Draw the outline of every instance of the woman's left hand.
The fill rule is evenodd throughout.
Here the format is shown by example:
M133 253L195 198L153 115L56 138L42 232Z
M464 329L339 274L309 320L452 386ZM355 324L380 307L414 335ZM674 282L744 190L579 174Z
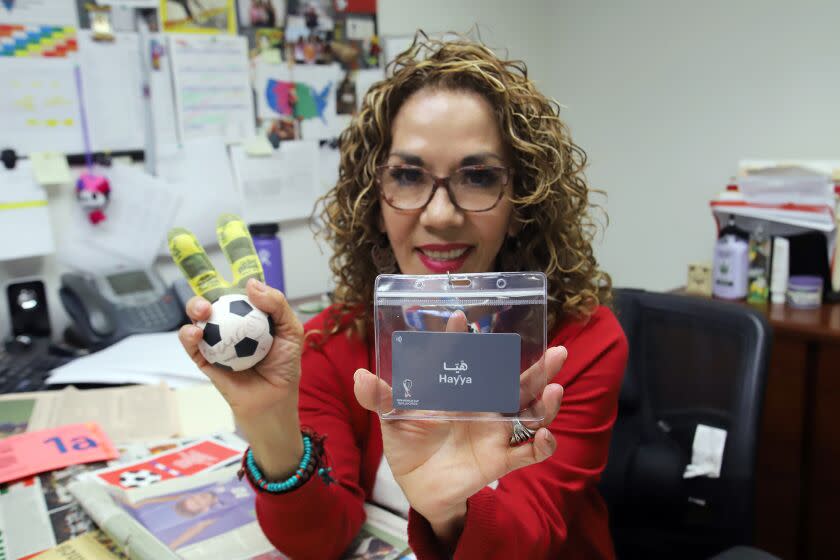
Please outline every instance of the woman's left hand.
M524 424L537 432L533 440L511 448L512 421L385 420L381 422L384 450L395 479L405 494L412 508L428 520L438 537L450 541L457 540L466 512L466 500L486 486L512 471L544 460L554 453L557 442L547 428L559 411L563 390L559 384L548 384L534 406L535 416L543 416L542 422ZM380 401L387 408L391 402L391 388L367 370L359 369L354 376L356 398L364 408L377 413ZM558 372L567 356L565 348L555 347L548 350L545 356L545 370L549 380ZM446 331L457 332L466 330L466 317L457 312L449 321Z

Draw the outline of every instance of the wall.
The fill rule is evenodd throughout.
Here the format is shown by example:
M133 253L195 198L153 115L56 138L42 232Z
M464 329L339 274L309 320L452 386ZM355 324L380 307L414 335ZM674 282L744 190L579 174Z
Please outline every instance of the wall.
M752 158L836 158L840 152L840 105L837 101L840 88L840 37L835 24L840 18L840 3L828 0L791 3L774 0L707 1L661 0L611 1L564 0L551 5L549 18L555 23L549 50L553 58L548 91L567 107L563 115L572 128L574 139L589 153L591 166L588 174L592 184L608 191L609 230L595 252L617 285L666 290L685 283L686 263L711 259L715 230L708 203L735 171L738 160Z

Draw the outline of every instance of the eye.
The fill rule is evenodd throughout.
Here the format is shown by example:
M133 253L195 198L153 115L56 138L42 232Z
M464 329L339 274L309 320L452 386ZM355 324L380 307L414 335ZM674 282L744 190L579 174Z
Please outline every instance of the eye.
M395 168L390 168L389 173L391 180L400 186L416 186L422 184L424 179L424 174L422 170L416 168L402 167L393 167Z
M491 168L467 168L462 170L464 186L484 188L497 186L502 181L502 173L499 169Z

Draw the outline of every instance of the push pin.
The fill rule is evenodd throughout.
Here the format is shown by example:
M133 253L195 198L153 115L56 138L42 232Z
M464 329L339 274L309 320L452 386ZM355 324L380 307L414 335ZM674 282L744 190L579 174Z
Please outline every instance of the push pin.
M14 169L18 158L14 150L10 149L4 149L0 154L0 159L3 163L6 169Z

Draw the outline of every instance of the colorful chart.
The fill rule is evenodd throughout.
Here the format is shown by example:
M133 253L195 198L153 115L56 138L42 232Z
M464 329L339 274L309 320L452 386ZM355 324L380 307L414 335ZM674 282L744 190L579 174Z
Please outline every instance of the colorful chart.
M279 114L287 116L293 116L300 119L320 118L326 124L324 113L326 107L329 93L333 82L328 83L321 92L317 92L312 86L298 82L292 82L269 79L267 85L265 93L267 102L270 108Z
M67 57L69 53L77 52L76 30L74 27L12 25L0 24L0 57Z

